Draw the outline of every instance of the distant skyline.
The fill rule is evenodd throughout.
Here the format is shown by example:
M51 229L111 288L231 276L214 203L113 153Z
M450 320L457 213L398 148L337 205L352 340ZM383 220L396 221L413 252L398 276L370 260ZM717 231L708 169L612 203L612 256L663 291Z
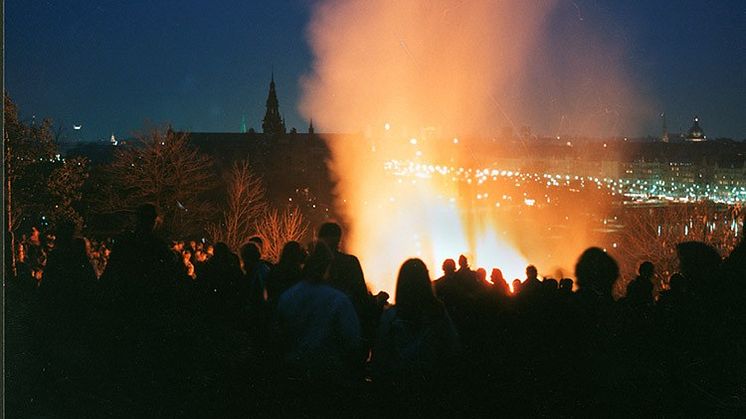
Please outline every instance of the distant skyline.
M288 128L306 132L309 123L297 112L301 77L311 71L313 57L304 34L315 0L288 0L261 2L230 0L213 3L205 1L42 1L9 0L5 2L5 88L19 107L23 119L48 117L65 127L70 139L99 140L110 136L127 137L142 129L148 121L155 124L171 123L176 129L200 132L239 132L243 117L248 127L260 131L270 77L273 69L280 106ZM661 129L660 112L666 112L669 132L687 131L694 115L698 115L708 138L726 137L746 139L746 2L734 0L714 1L673 1L620 2L611 0L561 1L553 18L577 25L589 25L625 45L625 63L635 78L636 88L652 100L655 111L639 126L624 126L626 136L660 135ZM561 36L561 25L548 25L552 35Z

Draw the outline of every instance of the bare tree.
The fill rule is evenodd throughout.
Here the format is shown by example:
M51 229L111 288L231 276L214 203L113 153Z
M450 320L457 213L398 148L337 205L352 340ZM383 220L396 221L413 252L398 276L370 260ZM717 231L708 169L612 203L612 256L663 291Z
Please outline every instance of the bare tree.
M207 232L214 242L223 242L233 249L238 250L255 232L255 225L265 213L267 206L264 196L265 189L261 178L253 173L247 159L242 161L234 162L228 174L227 185L227 198L222 217L219 222L208 225Z
M308 230L308 225L299 209L294 206L287 206L282 211L275 208L269 210L256 225L256 230L259 236L263 238L264 242L263 254L264 258L274 263L278 260L283 247L289 241L301 241Z
M54 207L51 211L51 216L55 223L64 220L73 221L78 227L82 227L84 220L76 208L76 204L80 202L82 198L82 189L85 182L89 176L88 161L86 157L74 157L64 160L52 173L48 182L48 187Z
M711 202L699 202L691 204L676 204L663 207L645 208L626 211L624 222L624 228L621 234L619 247L617 251L623 264L622 271L630 279L635 275L638 265L645 260L651 261L662 278L666 279L678 269L676 255L676 244L686 241L701 241L714 247L724 256L728 255L737 244L744 232L742 223L743 209L740 205L724 205ZM616 291L622 295L628 281L621 281Z
M138 137L137 144L119 147L112 162L107 171L108 184L100 189L110 195L100 197L98 211L105 213L131 213L138 205L148 202L157 205L164 215L164 225L167 231L179 237L199 233L214 211L214 207L208 195L216 186L212 159L188 144L188 133L181 133L155 128Z

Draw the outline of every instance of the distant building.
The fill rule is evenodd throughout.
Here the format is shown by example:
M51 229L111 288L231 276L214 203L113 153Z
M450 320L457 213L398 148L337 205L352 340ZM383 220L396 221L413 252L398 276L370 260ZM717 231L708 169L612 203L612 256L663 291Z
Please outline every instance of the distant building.
M665 112L661 114L662 122L662 132L661 141L667 143L671 140L670 139L667 124Z
M696 115L694 118L692 127L690 128L686 137L687 141L697 142L706 141L706 137L702 129L699 124L699 119Z
M514 132L510 127L502 128L502 141L470 141L471 155L478 155L480 161L495 168L525 173L591 179L609 179L619 182L617 187L643 194L658 193L690 198L708 197L721 200L746 199L746 143L708 141L695 115L692 127L685 133L668 133L665 114L661 114L663 130L659 140L601 142L596 139L573 139L572 144L564 138L538 138L527 125ZM288 134L280 112L274 80L272 76L261 133L248 129L243 118L240 132L189 132L189 143L213 158L219 172L226 172L236 160L248 159L254 171L264 179L267 185L267 199L276 204L291 204L300 206L313 226L332 216L335 182L327 164L332 158L327 142L359 142L369 140L361 134L316 134L311 119L307 135L293 130ZM117 148L139 146L113 136L110 141L77 144L66 152L67 157L78 155L87 156L93 165L110 163ZM447 144L453 147L462 147L458 138ZM435 142L443 138L432 138Z
M285 123L281 116L279 109L279 102L277 98L274 79L272 74L271 82L270 83L268 97L266 103L266 111L262 125L263 134L274 135L281 135L286 133L286 128Z

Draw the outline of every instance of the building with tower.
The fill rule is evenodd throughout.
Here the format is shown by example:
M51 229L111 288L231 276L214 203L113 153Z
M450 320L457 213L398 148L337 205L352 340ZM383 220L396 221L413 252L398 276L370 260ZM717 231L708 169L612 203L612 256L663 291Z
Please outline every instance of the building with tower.
M262 127L263 133L271 136L282 135L286 133L285 123L280 114L279 107L279 102L276 94L274 78L272 74L266 105L266 112L263 120Z
M667 124L666 116L665 112L661 113L662 125L662 132L661 141L667 143L671 140L670 139Z
M699 120L698 116L694 116L692 125L688 131L681 131L677 133L673 133L669 132L665 113L661 113L660 115L662 123L662 133L660 139L661 142L668 143L695 142L700 142L707 141L707 138L702 128L699 124Z
M697 142L706 141L706 137L702 129L699 124L699 118L696 116L694 116L693 123L692 127L688 131L686 138L687 141Z

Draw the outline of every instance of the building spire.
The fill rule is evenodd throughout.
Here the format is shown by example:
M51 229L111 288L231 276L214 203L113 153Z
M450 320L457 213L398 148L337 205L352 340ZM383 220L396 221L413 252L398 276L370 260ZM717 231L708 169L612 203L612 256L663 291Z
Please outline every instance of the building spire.
M669 132L668 134L666 115L664 111L662 114L661 112L662 124L662 136L661 140L666 143L669 142Z
M280 114L278 101L275 88L274 76L272 72L268 96L266 103L266 111L262 125L263 133L271 135L278 135L286 133L284 122Z
M693 141L697 142L706 140L706 137L702 129L699 124L699 118L695 115L693 119L693 124L688 133L687 138L688 141Z
M314 134L315 132L313 124L312 117L309 122L308 133L310 134Z

